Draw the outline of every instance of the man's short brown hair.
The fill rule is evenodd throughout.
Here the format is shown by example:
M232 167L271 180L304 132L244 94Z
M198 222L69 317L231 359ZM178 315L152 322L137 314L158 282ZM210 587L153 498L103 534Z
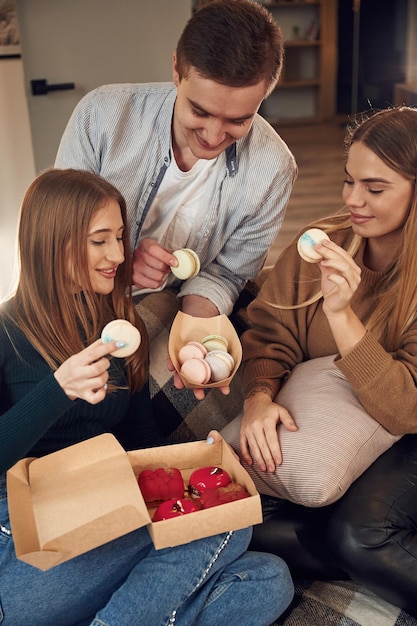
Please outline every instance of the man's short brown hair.
M281 29L271 14L261 5L251 0L216 0L205 5L192 16L186 25L177 45L177 67L180 80L187 75L190 67L195 68L201 76L231 87L251 86L265 80L266 96L272 91L278 81L283 61L283 37Z

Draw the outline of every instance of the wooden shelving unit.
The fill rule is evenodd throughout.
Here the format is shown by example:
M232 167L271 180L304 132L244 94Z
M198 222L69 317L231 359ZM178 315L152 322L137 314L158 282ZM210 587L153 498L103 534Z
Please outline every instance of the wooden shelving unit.
M277 87L261 107L261 114L274 124L320 122L335 115L336 107L337 41L337 0L282 0L273 2L262 2L270 10L282 29L285 40L285 56L283 72Z

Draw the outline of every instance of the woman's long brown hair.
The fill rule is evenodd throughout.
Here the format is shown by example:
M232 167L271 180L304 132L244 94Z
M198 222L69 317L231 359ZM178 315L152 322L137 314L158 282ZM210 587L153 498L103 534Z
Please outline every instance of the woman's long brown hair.
M130 391L140 390L148 376L148 342L145 328L133 305L131 287L132 266L125 201L120 192L103 178L90 172L71 169L64 170L54 169L40 174L33 182L26 193L21 206L18 237L19 247L20 275L14 299L13 315L15 322L54 371L67 359L98 338L104 325L114 318L127 319L138 328L142 336L140 348L126 360ZM119 204L124 225L123 240L125 260L118 268L112 293L106 296L95 293L90 282L87 257L87 238L90 223L95 213L112 199ZM80 288L75 294L70 286L70 266L71 277Z

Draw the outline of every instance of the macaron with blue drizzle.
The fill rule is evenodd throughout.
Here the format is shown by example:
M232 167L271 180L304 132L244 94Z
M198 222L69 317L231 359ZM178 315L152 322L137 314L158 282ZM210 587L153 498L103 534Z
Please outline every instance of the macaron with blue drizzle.
M311 228L303 233L299 238L297 244L297 250L302 259L310 263L317 263L323 258L314 248L314 246L320 243L324 240L330 240L329 236L323 231L317 228Z
M102 330L101 337L103 343L109 343L116 340L121 347L111 353L112 356L120 358L126 357L131 355L139 348L141 341L141 335L138 329L134 326L129 321L121 319L116 319L108 323Z

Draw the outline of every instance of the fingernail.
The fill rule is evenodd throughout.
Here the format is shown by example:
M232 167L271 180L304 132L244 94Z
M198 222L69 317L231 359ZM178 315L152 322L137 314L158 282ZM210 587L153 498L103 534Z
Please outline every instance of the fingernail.
M210 445L214 443L214 438L211 436L209 436L208 438L207 436L206 443Z
M102 339L103 343L109 343L113 341L113 338L109 335L105 335Z
M116 347L119 348L123 348L127 346L126 342L122 341L117 341L116 343Z
M103 386L103 389L106 391L108 387L107 383L106 382Z

